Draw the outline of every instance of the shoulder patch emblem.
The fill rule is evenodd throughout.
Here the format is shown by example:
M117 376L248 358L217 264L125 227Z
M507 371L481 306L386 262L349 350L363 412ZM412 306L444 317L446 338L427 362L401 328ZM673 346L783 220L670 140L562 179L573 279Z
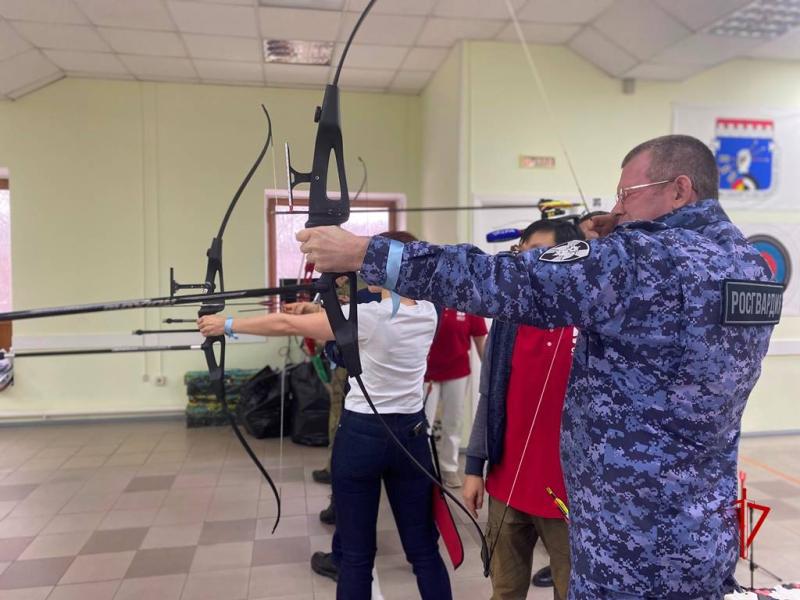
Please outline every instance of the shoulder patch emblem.
M568 263L586 258L590 253L590 246L586 241L580 240L573 240L554 246L541 254L538 260L543 262L560 263Z

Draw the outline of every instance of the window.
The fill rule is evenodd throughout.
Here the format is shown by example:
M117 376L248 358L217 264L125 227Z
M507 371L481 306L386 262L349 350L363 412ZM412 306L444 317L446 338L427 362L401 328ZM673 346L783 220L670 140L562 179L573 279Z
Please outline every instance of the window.
M268 190L266 194L267 246L267 282L270 287L278 285L279 280L285 278L295 279L302 276L303 258L295 238L295 233L303 228L308 216L304 214L284 215L275 213L288 212L289 208L285 190ZM358 235L373 235L386 231L405 227L404 214L393 212L392 208L402 208L405 204L405 197L401 194L363 194L361 199L351 202L351 215L344 228ZM295 210L306 211L308 204L308 193L295 191Z
M10 311L12 298L11 287L11 241L10 218L10 196L8 183L8 179L0 177L0 311Z

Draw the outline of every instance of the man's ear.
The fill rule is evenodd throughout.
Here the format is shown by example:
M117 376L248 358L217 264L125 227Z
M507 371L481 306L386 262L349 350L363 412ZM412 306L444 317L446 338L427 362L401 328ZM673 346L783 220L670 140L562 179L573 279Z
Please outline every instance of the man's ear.
M673 201L673 208L679 208L697 200L697 194L695 190L691 179L685 175L679 175L675 181L675 197Z

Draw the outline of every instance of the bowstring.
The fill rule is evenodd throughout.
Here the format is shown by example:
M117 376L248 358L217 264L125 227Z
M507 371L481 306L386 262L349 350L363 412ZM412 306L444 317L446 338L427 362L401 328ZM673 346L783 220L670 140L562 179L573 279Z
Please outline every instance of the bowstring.
M538 68L526 40L511 0L504 0L513 25L538 91L543 102L548 120L554 124L552 128L564 157L586 213L591 212L588 205L569 152L562 136L558 121L555 116L553 109Z
M536 407L530 428L522 451L505 505L497 531L489 553L489 563L491 564L497 544L499 541L503 523L510 507L511 500L518 481L524 459L531 440L534 427L539 413L552 371L564 333L564 328L560 333L554 349L548 369Z
M289 341L285 349L284 364L281 376L280 422L279 429L279 468L278 484L279 494L282 499L282 489L284 469L284 432L285 398L285 372L291 349ZM278 206L279 199L277 195L278 188L277 183L276 154L274 142L272 148L273 193L274 206ZM278 309L280 312L280 295L278 298ZM271 233L275 236L275 230Z

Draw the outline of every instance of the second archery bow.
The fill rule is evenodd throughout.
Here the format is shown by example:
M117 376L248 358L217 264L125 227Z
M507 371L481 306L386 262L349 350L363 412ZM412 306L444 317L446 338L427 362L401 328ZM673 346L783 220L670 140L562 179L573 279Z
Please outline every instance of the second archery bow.
M341 225L349 219L350 205L346 179L340 111L338 82L347 53L357 32L377 0L370 0L361 14L349 36L342 53L332 83L326 86L322 104L315 112L314 119L318 124L311 171L306 173L295 170L291 164L290 152L287 144L286 153L289 199L292 206L293 191L296 186L305 183L310 185L307 228L320 226ZM344 363L350 377L355 379L372 411L381 422L392 441L425 476L467 516L477 530L481 544L481 554L485 577L489 575L490 554L485 536L478 522L461 502L439 482L437 478L408 451L377 410L361 378L362 368L359 354L357 308L357 281L355 272L345 273L322 273L316 284ZM347 318L337 298L336 279L340 277L347 277L351 301ZM331 154L334 155L340 190L339 199L333 199L328 196L328 170Z

